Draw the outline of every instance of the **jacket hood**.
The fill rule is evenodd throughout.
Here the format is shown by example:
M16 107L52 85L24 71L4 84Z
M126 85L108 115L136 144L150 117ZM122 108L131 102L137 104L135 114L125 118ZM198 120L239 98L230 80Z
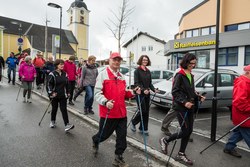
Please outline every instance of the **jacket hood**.
M249 85L250 83L250 79L243 75L241 75L241 76L235 79L234 82L236 84L242 81L247 82Z

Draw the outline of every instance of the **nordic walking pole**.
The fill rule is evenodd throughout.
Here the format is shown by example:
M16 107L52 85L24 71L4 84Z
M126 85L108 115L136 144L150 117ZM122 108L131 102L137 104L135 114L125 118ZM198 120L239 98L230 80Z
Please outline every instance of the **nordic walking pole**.
M169 157L167 161L166 167L168 167L170 159L172 155L174 149L177 142L177 140L179 136L181 129L178 129L177 136L174 142L174 144L171 150ZM182 123L181 124L180 128L182 128L183 124L184 126L185 120L187 116L188 111L186 111L184 116L183 119Z
M145 133L144 128L143 119L141 105L140 99L140 95L138 94L137 96L138 100L138 104L140 104L139 107L139 109L141 120L142 129L144 142L145 150L146 157L147 161L147 166L149 167L149 163L147 150L147 146Z
M39 127L43 119L49 108L51 104L53 99L51 100L50 100L49 104L46 109L39 123L38 122Z
M104 129L106 125L106 122L110 113L110 109L109 108L106 114L104 122L102 128L99 138L97 146L98 144L99 146L100 141L101 143L101 138L103 134ZM97 157L98 152L97 150L94 154L95 157ZM113 103L113 100L112 101Z
M17 102L18 100L18 99L21 89L21 84L19 87L18 93L16 99Z
M217 142L228 134L234 130L247 121L250 120L250 117L249 117L244 120L239 124L230 130L225 134L219 138L211 144L201 151L200 150L200 154L201 154L206 150Z

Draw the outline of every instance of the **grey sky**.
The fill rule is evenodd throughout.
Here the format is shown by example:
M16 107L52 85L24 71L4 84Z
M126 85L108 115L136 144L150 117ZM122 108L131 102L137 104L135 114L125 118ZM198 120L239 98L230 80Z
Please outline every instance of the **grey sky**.
M181 15L204 0L130 0L130 7L135 7L135 11L130 16L130 24L123 39L123 43L127 41L139 31L146 32L160 39L167 41L173 39L175 34L178 32L178 23L181 17ZM0 15L3 16L17 19L42 25L45 25L46 15L50 21L48 26L59 27L59 10L54 8L48 7L47 3L51 2L56 3L63 7L63 28L66 29L69 22L67 11L70 5L75 0L0 0L1 3L0 8ZM107 28L104 22L106 22L113 16L110 10L117 12L122 0L84 0L90 12L90 32L89 36L90 42L90 54L94 54L100 59L107 58L110 50L117 51L117 44L112 34ZM124 50L122 55L125 55Z

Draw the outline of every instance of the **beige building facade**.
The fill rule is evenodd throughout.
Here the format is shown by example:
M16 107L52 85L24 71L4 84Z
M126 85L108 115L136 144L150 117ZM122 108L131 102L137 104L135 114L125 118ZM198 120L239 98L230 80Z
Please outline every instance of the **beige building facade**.
M217 0L204 0L204 1L183 14L179 22L179 32L175 36L175 40L170 40L167 44L165 53L168 57L168 68L173 70L177 68L180 61L184 54L188 52L194 53L198 57L198 62L197 66L200 68L214 68L215 56L215 45L216 23L216 12ZM218 62L219 68L230 69L234 70L240 73L242 72L242 67L246 65L250 64L250 16L249 12L250 0L221 0L219 32L219 49Z

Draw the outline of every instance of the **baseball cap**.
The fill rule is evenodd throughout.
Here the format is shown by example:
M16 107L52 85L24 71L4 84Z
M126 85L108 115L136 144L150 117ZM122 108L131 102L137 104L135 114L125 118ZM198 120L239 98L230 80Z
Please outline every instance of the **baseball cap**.
M246 66L242 69L245 71L250 71L250 65Z
M113 52L112 54L111 52L110 59L119 58L122 60L123 59L120 54L121 53L115 52Z

